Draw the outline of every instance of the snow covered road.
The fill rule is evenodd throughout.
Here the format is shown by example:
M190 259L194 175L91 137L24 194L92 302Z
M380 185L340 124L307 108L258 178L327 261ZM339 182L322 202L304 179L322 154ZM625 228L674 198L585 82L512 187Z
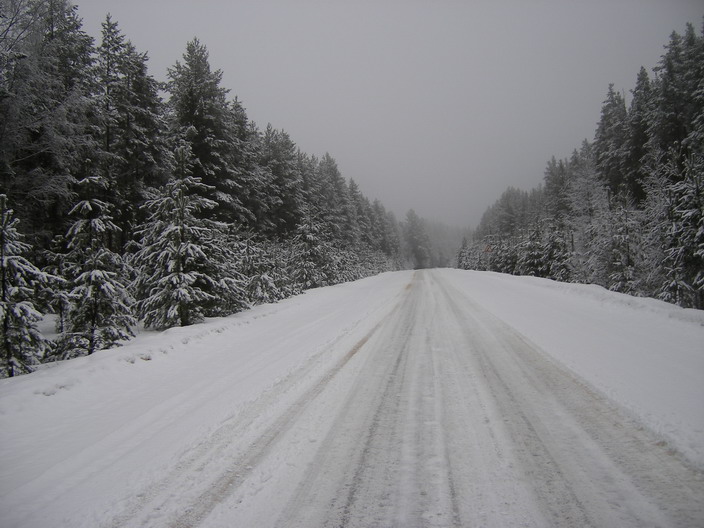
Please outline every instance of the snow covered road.
M621 526L695 526L704 520L702 480L660 446L657 440L532 347L520 335L452 288L446 278L432 272L416 272L405 299L357 351L336 380L330 379L316 394L317 402L304 398L305 410L295 407L296 423L272 432L275 438L268 438L267 454L280 465L265 468L266 490L258 487L263 478L258 471L237 483L236 489L211 509L175 526L189 526L203 519L203 526L322 526ZM300 452L281 454L273 444L302 446ZM319 423L320 414L332 419Z
M3 464L14 476L0 480L0 511L8 526L200 527L537 526L704 526L704 480L694 464L634 417L632 401L612 401L591 387L600 384L598 377L581 378L554 358L498 315L500 308L470 294L465 273L447 269L392 274L315 292L254 313L230 328L223 319L215 331L197 340L199 347L249 346L234 362L226 353L214 352L221 369L209 369L180 357L137 362L143 408L131 404L130 394L113 394L113 404L94 386L91 392L111 413L128 406L121 423L110 422L113 432L101 440L84 418L63 417L93 440L84 452L68 445L40 468L25 463ZM62 365L0 386L0 421L10 415L11 398L59 384L69 365ZM684 352L703 335L700 323L676 324ZM34 429L30 419L3 432L1 449ZM98 377L111 361L110 351L89 365ZM477 274L482 283L499 285L512 283L505 277ZM540 285L534 303L556 298L549 286ZM142 344L113 354L138 356L149 348ZM48 417L49 439L61 420ZM46 400L58 400L66 390L40 395ZM529 280L509 288L519 296ZM674 439L696 437L697 422L691 435L685 431ZM101 470L88 471L81 466L98 462ZM595 333L604 327L585 320ZM124 441L130 448L115 454ZM25 401L29 414L39 412Z

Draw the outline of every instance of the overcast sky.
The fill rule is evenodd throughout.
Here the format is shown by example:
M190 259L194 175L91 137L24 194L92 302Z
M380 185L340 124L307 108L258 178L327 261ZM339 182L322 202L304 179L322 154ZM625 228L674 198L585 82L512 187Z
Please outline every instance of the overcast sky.
M539 184L549 157L566 158L586 138L592 140L609 82L628 96L641 64L649 70L656 65L672 30L683 33L688 21L700 32L704 10L700 0L516 0L512 1L448 0L320 0L76 0L87 32L98 39L101 23L109 12L139 51L148 51L152 76L165 81L167 68L182 58L186 42L197 36L209 49L211 68L224 71L223 84L245 105L249 117L263 129L267 123L287 131L302 151L320 156L328 151L337 161L344 176L356 180L367 197L379 199L401 218L410 207L424 217L460 226L476 225L485 209L510 185L528 190Z

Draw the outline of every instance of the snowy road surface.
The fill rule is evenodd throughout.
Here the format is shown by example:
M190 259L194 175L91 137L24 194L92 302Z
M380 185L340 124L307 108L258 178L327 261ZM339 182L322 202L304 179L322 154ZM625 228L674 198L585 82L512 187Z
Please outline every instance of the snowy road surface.
M700 469L628 411L593 388L598 382L586 382L469 295L453 271L430 270L395 274L362 285L348 298L328 288L296 302L318 306L318 319L305 325L286 313L297 306L273 308L234 330L222 326L212 334L250 333L252 342L271 342L271 355L261 350L242 358L241 377L184 361L173 362L192 369L193 381L185 388L186 373L165 363L159 375L172 379L158 389L159 366L136 359L149 390L126 385L126 392L144 390L142 410L116 388L110 413L127 406L123 420L109 419L102 437L86 424L87 452L65 446L65 459L57 455L39 468L17 466L13 490L11 478L2 480L0 507L7 526L206 527L534 526L615 527L704 526L704 480ZM6 409L9 395L27 392L68 364L33 375L40 381L0 393ZM360 317L342 326L346 298ZM109 369L98 360L78 366L98 372ZM237 367L222 356L209 357L229 369ZM257 398L243 400L247 379ZM681 339L696 339L701 325L689 324L692 334ZM287 362L279 359L286 348L297 350ZM218 344L242 345L229 336ZM58 394L41 395L48 402ZM81 427L76 417L67 421Z

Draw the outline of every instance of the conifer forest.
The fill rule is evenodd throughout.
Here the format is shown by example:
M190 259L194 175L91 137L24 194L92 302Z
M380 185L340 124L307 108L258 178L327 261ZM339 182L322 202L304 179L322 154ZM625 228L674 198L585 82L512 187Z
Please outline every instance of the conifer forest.
M673 32L657 67L650 73L642 66L628 97L609 85L593 141L584 141L568 159L552 159L547 163L543 184L529 191L509 187L486 212L470 240L465 240L458 256L458 267L462 268L550 278L556 280L600 285L617 292L658 298L684 307L704 309L704 37L689 24L683 35Z
M0 374L7 377L30 371L41 361L71 358L120 344L131 337L138 320L154 330L189 325L210 317L231 314L257 303L273 302L307 289L352 280L402 266L400 225L381 203L365 197L354 181L346 181L329 153L319 158L300 151L288 134L269 125L263 131L248 119L244 106L221 86L222 72L210 66L207 48L196 39L187 43L182 58L169 71L167 84L158 83L148 72L146 53L137 50L108 15L97 43L83 31L77 7L64 0L46 1L14 1L4 4L0 33L0 213L2 353ZM56 314L56 337L49 342L36 326L43 313Z
M548 161L543 184L529 192L509 187L453 255L438 249L430 234L443 235L411 209L401 222L380 201L368 199L354 181L345 179L332 156L302 153L288 133L268 125L263 129L248 118L244 103L222 86L222 72L210 63L207 48L196 38L186 43L182 57L169 69L167 82L159 82L149 74L147 52L137 49L108 14L96 39L84 32L79 9L68 0L5 0L0 18L0 378L32 372L40 363L82 356L129 341L138 325L157 330L194 324L210 317L227 316L257 304L275 302L308 289L340 283L395 269L439 266L455 260L458 267L597 284L619 292L659 298L686 307L704 309L704 39L690 24L683 35L673 32L658 67L649 74L643 67L629 96L609 87L593 141L585 141L569 159ZM44 314L53 314L56 327L49 339L38 328Z

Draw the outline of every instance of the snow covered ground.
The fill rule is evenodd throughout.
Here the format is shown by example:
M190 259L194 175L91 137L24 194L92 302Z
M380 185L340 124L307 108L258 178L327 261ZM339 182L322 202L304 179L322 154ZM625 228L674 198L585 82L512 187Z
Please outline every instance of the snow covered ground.
M614 401L626 408L700 468L704 470L704 311L680 308L654 299L638 298L611 292L599 286L561 283L538 278L510 276L496 273L455 270L442 270L456 286L483 307L517 330L543 350Z
M654 432L659 451L645 459L667 471L678 459L667 454L671 448L699 470L704 469L704 314L651 300L635 299L590 286L566 285L544 280L456 270L389 273L349 284L310 291L292 299L200 325L158 333L145 332L125 347L46 367L31 375L0 381L0 509L3 527L189 526L233 526L232 517L270 527L287 515L303 526L310 519L327 519L328 512L314 506L339 499L325 497L323 482L331 492L348 487L358 490L341 508L349 513L336 521L352 526L382 512L360 510L361 496L375 501L389 474L367 469L387 464L402 483L391 521L415 525L458 525L461 518L490 524L511 514L510 523L534 525L581 509L577 496L598 505L603 493L583 483L559 505L550 507L546 488L520 481L554 463L565 473L584 471L557 438L561 434L584 443L584 467L595 454L594 466L611 478L602 441L607 433L575 433L582 403L592 424L622 408ZM573 383L558 367L567 367L588 396L593 388L618 406L613 412L599 397L556 410L571 429L540 436L549 464L538 467L534 452L508 440L513 427L522 420L551 429L560 423L544 409L545 388L536 381L523 384L524 403L516 410L511 396L519 388L502 390L490 382L496 370L499 381L517 379L523 371L509 372L519 358L536 354L522 369L564 384ZM434 483L435 495L420 494L429 505L445 505L435 520L408 517L419 481ZM637 515L622 525L649 519L658 526L660 517L625 483L617 492ZM473 481L463 465L498 456L498 469L485 461L481 480ZM491 450L466 461L468 431L478 447ZM689 470L688 493L701 491L701 472ZM367 444L355 436L355 424L369 428ZM565 386L564 400L583 393L577 385ZM703 519L701 509L690 511L682 522ZM414 457L424 460L416 476L409 474ZM475 507L469 509L456 495L471 495ZM514 505L498 504L509 493L515 493ZM603 488L617 487L628 479L621 476ZM639 454L620 454L622 466ZM537 356L546 355L558 365L554 369ZM337 473L335 461L349 463ZM634 431L633 442L646 440ZM416 421L397 420L400 413Z

